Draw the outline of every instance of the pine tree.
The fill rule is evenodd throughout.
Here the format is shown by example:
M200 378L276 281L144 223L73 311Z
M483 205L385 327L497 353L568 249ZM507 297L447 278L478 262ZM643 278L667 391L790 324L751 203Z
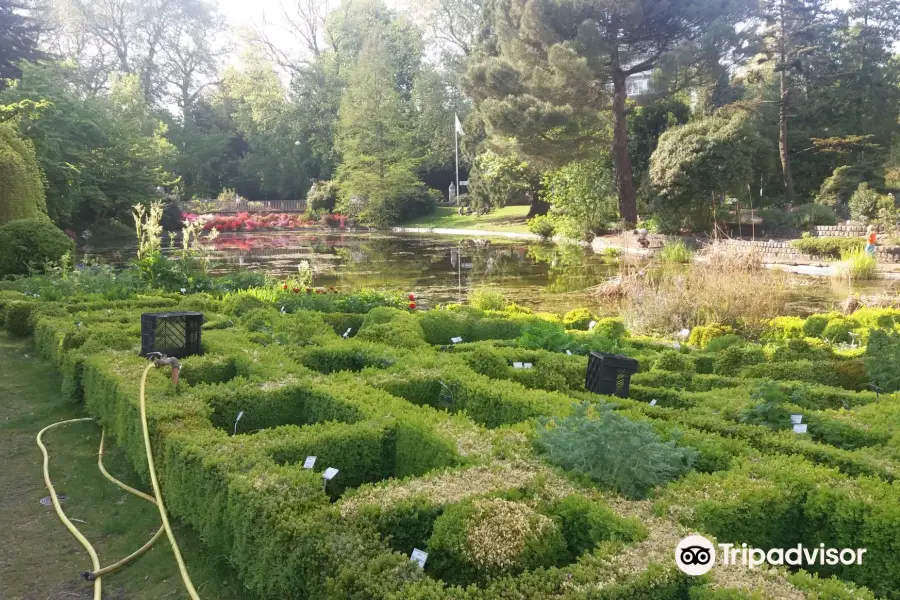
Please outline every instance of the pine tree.
M20 78L22 74L16 63L21 60L35 60L45 56L38 48L39 24L29 15L27 4L20 0L0 0L0 90L5 86L3 80Z
M350 76L340 107L336 143L342 160L337 172L342 198L340 206L343 211L353 214L368 222L379 225L391 224L405 217L404 201L421 192L421 185L415 173L418 161L414 154L411 106L402 98L395 85L396 78L389 50L376 31L366 40L358 61Z
M635 223L637 214L631 158L628 148L628 78L654 70L666 56L677 50L690 54L711 34L721 42L747 14L747 3L742 0L684 0L663 2L654 0L495 0L487 9L489 31L469 72L467 86L495 137L514 137L519 151L530 160L554 167L574 159L596 154L599 145L611 143L621 217Z
M789 137L789 122L793 114L796 79L804 70L804 64L816 50L831 24L825 0L763 0L762 5L765 26L764 51L770 61L774 61L774 70L778 76L779 84L778 141L785 197L787 202L794 202L795 194Z

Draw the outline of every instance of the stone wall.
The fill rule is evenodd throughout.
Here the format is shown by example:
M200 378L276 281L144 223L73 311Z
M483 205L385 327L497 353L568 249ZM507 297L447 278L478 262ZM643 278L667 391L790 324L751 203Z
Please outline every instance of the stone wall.
M845 225L827 226L815 226L815 235L819 237L865 237L867 230L867 226L863 225Z
M745 249L758 251L762 253L764 261L768 262L791 263L795 262L806 263L825 263L830 261L821 257L806 254L792 247L789 241L758 241L736 240L725 240L725 243ZM876 250L876 257L878 261L886 263L900 263L900 246L879 246Z

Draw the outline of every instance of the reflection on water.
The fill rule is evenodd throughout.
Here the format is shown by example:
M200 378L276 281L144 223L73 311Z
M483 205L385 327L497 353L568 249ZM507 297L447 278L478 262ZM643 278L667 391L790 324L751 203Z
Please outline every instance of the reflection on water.
M263 269L271 274L286 275L294 273L301 260L309 261L317 285L333 285L346 288L367 287L384 287L415 291L427 305L463 301L471 288L486 285L501 287L510 300L531 306L551 306L557 311L585 304L587 300L585 290L609 278L615 269L587 249L576 246L561 247L508 241L466 240L377 233L336 234L313 232L225 234L216 239L209 255L219 264Z
M302 260L308 261L315 274L315 285L333 285L348 289L363 287L399 289L416 292L425 307L443 303L464 301L469 289L485 285L500 288L511 302L560 313L575 307L592 305L588 289L616 275L617 267L588 249L573 245L561 246L514 241L465 240L414 235L375 233L331 233L302 231L222 234L212 244L208 254L219 270L240 267L262 270L280 276L293 275ZM797 315L826 310L848 295L847 282L796 275L791 277L793 291L790 312ZM110 262L124 263L134 255L133 248L116 247L102 250L98 253ZM888 284L881 282L864 286L854 285L856 293L873 293Z

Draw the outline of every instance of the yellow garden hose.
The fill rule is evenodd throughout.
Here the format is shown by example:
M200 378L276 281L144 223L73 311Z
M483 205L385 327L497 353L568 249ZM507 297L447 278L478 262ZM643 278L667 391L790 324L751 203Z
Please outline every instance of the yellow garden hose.
M142 547L130 555L106 567L89 572L83 574L86 579L91 581L116 570L142 555L152 547L160 538L165 530L161 525L154 536ZM156 505L155 499L147 494L131 487L111 475L106 469L103 463L103 454L105 435L105 430L101 430L101 435L100 446L98 452L98 466L103 475L108 479L124 490L136 496L144 499Z
M127 492L151 502L157 506L163 524L150 541L135 552L121 560L101 569L97 554L94 548L67 517L60 506L59 499L50 479L49 472L49 456L42 439L43 434L49 429L77 422L92 421L92 418L81 418L62 421L43 428L38 434L36 440L43 455L43 471L45 483L49 491L55 511L66 527L88 552L92 563L92 570L82 575L94 583L94 600L101 600L101 580L102 576L115 571L148 551L165 531L172 547L183 582L192 600L200 600L188 574L178 546L168 521L155 471L146 417L145 396L146 377L151 368L168 364L177 369L179 365L176 360L162 357L148 365L143 373L140 384L140 412L143 433L154 497L131 487L111 475L106 469L103 463L103 451L106 431L102 431L98 456L98 467L105 477Z
M50 494L55 511L66 527L88 552L95 572L100 569L99 559L93 547L90 543L71 522L62 510L55 490L49 476L49 456L47 450L42 441L42 435L49 429L76 422L91 421L91 418L79 418L55 423L44 428L37 434L36 441L43 455L43 470L44 480ZM98 576L94 581L94 600L101 600L101 580Z
M140 384L140 413L144 440L150 475L157 506L160 516L178 565L180 573L186 589L192 600L200 600L189 576L178 546L170 525L167 516L156 475L146 416L145 395L146 378L150 370L155 366L160 366L164 364L171 364L177 367L177 361L173 364L172 359L161 359L150 363L143 372Z

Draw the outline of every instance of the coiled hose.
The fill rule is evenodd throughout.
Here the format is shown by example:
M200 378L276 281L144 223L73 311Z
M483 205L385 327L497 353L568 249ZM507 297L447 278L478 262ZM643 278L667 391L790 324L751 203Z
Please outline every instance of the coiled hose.
M162 525L156 533L146 544L130 555L106 567L101 568L98 555L91 544L67 517L61 507L58 496L49 475L49 454L42 440L43 434L50 429L78 422L93 421L92 418L77 418L54 423L44 428L37 434L36 441L43 455L43 470L44 480L51 497L57 515L71 533L87 551L91 559L93 570L82 574L85 579L93 582L94 600L101 600L101 577L120 568L144 554L156 543L165 531L172 547L184 585L192 600L200 600L189 576L173 533L169 524L155 471L146 416L145 397L146 379L149 372L154 366L172 365L174 371L180 367L177 360L160 356L148 365L142 375L140 385L140 412L143 434L154 496L149 495L131 487L111 475L106 469L103 463L105 432L101 430L101 438L98 453L98 467L105 477L122 489L156 505L160 514Z

